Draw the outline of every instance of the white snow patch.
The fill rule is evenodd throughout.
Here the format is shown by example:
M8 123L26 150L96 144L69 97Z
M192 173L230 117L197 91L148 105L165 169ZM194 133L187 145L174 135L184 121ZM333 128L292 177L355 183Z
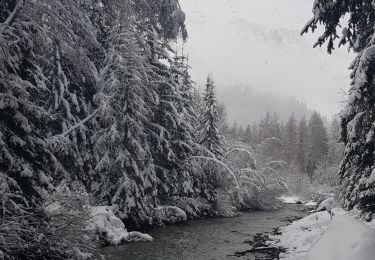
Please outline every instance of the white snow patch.
M20 173L22 177L27 177L31 178L33 176L33 172L32 171L29 167L28 165L24 165L23 168L22 172Z
M336 207L333 211L335 215L332 221L329 213L325 211L312 214L298 221L294 222L289 226L281 228L282 235L271 237L274 240L268 243L286 248L288 252L280 254L280 259L295 260L330 260L334 259L341 260L373 260L375 255L375 235L373 223L366 224L349 215L343 210ZM331 205L328 199L320 204Z
M89 228L95 230L100 234L104 234L106 238L106 242L112 245L118 245L124 242L131 241L151 241L154 239L150 236L139 232L128 232L125 227L124 223L117 217L115 215L113 211L113 207L107 206L97 206L91 208L91 214L92 216L90 221Z
M50 180L43 172L39 172L39 179L40 183L45 184L43 185L48 185L50 184Z
M309 201L303 205L308 206L313 207L311 206L316 206L319 204L317 202L313 201Z
M286 204L293 204L302 203L303 201L300 197L293 195L291 196L281 196L279 199Z
M268 242L272 245L282 247L287 249L287 253L280 253L280 259L291 260L306 260L306 256L309 251L316 242L321 236L331 222L331 217L329 213L325 211L321 212L314 213L300 220L294 222L290 225L282 228L279 230L283 233L279 236L271 236L272 241ZM336 217L346 214L342 209L335 208L333 211ZM322 260L318 258L314 260Z
M153 239L150 235L142 233L135 231L133 231L128 233L129 235L129 241L153 241Z
M363 223L350 216L337 216L330 224L322 236L318 241L311 249L307 255L306 260L329 260L333 259L344 260L374 260L375 256L375 232Z
M372 171L370 176L367 180L367 184L369 185L373 183L374 181L375 183L375 169L373 170Z

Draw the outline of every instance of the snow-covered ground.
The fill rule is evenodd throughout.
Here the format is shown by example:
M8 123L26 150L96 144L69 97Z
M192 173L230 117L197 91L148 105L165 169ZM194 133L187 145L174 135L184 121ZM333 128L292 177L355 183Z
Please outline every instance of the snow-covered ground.
M272 237L271 245L287 248L287 252L280 254L280 259L289 260L359 260L375 260L375 240L374 223L366 225L340 208L335 208L333 211L334 215L332 220L330 215L327 211L317 212L310 215L298 221L293 222L291 225L281 228L282 235Z

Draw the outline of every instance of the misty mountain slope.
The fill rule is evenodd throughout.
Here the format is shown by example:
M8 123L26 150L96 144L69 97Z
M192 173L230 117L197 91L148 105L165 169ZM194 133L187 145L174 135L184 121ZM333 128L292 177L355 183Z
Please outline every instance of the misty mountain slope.
M218 94L219 100L225 104L229 121L236 121L240 124L244 125L251 124L255 121L259 121L265 114L268 111L272 113L277 112L277 113L282 121L286 121L293 112L297 118L305 116L309 116L311 113L306 104L292 97L282 96L262 92L250 87L238 86L221 86L218 90Z
M198 83L204 82L207 72L213 72L215 80L219 86L224 85L230 86L240 84L250 85L262 90L282 95L293 96L305 102L309 107L313 107L329 117L342 108L338 103L341 99L341 94L349 84L349 73L347 68L352 58L345 49L339 50L328 57L324 48L312 48L314 41L314 37L310 35L300 37L300 32L307 19L311 14L311 0L287 0L283 1L271 0L264 0L255 4L245 0L230 1L220 0L207 0L203 2L196 0L182 0L181 4L188 14L186 22L189 33L189 40L184 51L189 55L189 61L192 66L192 78Z

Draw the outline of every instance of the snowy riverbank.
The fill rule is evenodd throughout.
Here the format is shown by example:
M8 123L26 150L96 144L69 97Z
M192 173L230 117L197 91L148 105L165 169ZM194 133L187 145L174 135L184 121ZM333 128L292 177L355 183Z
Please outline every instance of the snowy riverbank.
M300 220L296 221L289 225L280 229L281 235L270 236L269 246L286 248L286 252L280 254L280 259L291 260L329 260L333 259L342 260L349 260L353 259L362 260L373 260L375 257L375 236L374 227L375 222L371 223L363 223L347 212L339 208L335 208L332 212L336 215L332 219L327 211L314 213Z
M116 246L102 247L101 254L105 255L107 260L121 260L125 259L138 260L150 259L159 260L171 259L198 260L210 259L221 260L239 260L254 259L255 254L246 251L253 246L252 241L260 242L256 238L258 234L272 233L277 228L291 223L291 219L301 218L306 215L303 205L288 204L284 207L276 210L266 211L254 211L244 212L232 218L206 218L194 220L189 220L185 223L180 225L167 225L163 227L154 228L146 231L155 239L151 242L147 243L126 243ZM268 252L256 252L258 259L265 256Z

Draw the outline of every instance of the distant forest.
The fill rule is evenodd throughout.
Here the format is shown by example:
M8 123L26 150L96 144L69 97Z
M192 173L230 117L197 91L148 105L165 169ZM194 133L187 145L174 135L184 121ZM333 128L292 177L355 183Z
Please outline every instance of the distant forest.
M286 121L282 120L278 114L267 112L264 117L252 124L242 125L234 121L233 125L228 122L225 106L221 105L219 108L219 112L221 119L220 131L224 138L228 142L241 142L259 150L259 147L266 147L263 153L267 155L268 161L281 161L287 163L286 179L293 181L293 176L297 178L299 183L289 183L290 188L294 187L295 192L301 192L303 178L307 182L321 184L320 182L334 186L338 184L338 179L339 165L343 155L344 150L344 146L340 141L340 122L338 118L334 117L329 121L325 120L319 113L315 111L308 117L297 118L293 112Z
M238 85L236 86L218 86L218 99L225 104L229 121L232 122L237 121L237 123L244 125L251 124L255 121L260 121L267 111L273 112L277 111L279 118L283 121L287 121L290 115L294 113L295 117L299 119L305 116L309 116L314 112L309 109L305 103L293 97L278 95L260 91L255 88L244 85Z

